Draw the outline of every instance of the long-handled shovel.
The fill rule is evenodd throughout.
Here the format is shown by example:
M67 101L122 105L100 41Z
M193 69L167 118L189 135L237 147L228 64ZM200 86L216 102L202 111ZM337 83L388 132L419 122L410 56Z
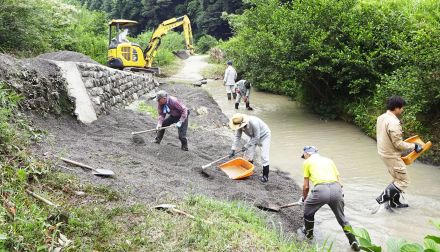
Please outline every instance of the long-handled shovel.
M207 176L208 176L210 175L206 173L205 169L220 161L225 160L223 159L229 158L229 155L225 155L227 156L222 157L207 164L202 166L201 168L202 168L200 172L204 175ZM241 151L241 150L235 153L236 154L237 154L243 151Z
M131 132L132 135L134 135L150 132L157 131L165 129L172 127L175 127L175 124L173 124L165 127L161 127L156 129L157 128L141 131L135 132Z
M190 214L176 208L176 205L170 204L163 204L159 205L152 207L153 209L164 210L172 212L183 215L191 219L196 219L196 217ZM208 224L212 224L212 222L205 220L201 220L204 222Z
M63 161L67 163L68 163L85 168L90 170L94 172L92 173L97 176L108 177L113 176L115 175L113 171L105 169L96 169L92 167L75 161L69 159L63 158L59 158Z
M279 206L274 205L270 204L266 205L256 205L256 207L262 210L269 211L278 212L283 208L285 208L295 206L301 205L301 203L299 202L293 202L295 203L290 203L285 205Z

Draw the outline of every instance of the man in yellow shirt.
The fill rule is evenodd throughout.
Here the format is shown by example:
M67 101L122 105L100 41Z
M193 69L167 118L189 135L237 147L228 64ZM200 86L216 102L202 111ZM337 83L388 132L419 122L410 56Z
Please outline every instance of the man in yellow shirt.
M351 247L355 251L360 251L359 245L354 235L346 230L349 228L349 223L346 219L344 213L344 201L343 197L342 186L339 181L339 173L333 161L318 154L318 149L313 146L306 146L303 150L303 154L301 157L305 160L303 164L304 177L303 192L302 200L305 204L304 213L304 221L305 225L302 231L308 239L313 239L314 219L315 213L325 204L329 205L335 216L338 222L342 227ZM314 187L310 196L308 196L310 187L308 186L311 181Z

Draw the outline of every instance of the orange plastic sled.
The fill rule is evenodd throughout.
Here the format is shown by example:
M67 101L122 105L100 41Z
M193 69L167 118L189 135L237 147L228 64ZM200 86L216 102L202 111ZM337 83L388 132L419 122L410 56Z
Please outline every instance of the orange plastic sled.
M415 135L403 141L410 143L417 143L422 145L423 146L423 150L419 153L415 152L414 150L407 155L401 158L407 166L413 163L421 154L430 149L432 145L431 141L429 141L426 143L423 142L418 135Z
M228 175L230 179L234 179L235 180L239 179L243 179L252 175L254 170L254 165L246 160L242 158L238 158L231 160L220 165L219 166L220 169Z

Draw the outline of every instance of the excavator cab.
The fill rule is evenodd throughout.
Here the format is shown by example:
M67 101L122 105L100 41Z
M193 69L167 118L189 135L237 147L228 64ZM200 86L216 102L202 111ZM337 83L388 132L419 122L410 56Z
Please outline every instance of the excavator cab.
M129 20L118 19L116 20L112 20L109 24L109 35L108 58L108 66L113 68L122 69L129 67L136 67L141 68L145 67L146 63L143 55L143 51L141 47L136 43L132 43L127 39L128 29L130 27L138 24L138 22ZM116 34L113 38L113 31Z
M128 27L138 24L136 21L119 19L109 22L109 36L108 59L108 66L113 68L137 71L159 72L159 68L153 68L152 65L154 59L157 53L162 37L166 35L168 31L180 26L183 26L183 34L185 39L186 51L173 52L175 55L183 59L187 58L194 53L192 32L189 18L186 15L181 17L168 19L160 24L154 31L146 49L144 50L137 44L127 40L126 36L128 33ZM113 37L113 30L115 33L115 37Z

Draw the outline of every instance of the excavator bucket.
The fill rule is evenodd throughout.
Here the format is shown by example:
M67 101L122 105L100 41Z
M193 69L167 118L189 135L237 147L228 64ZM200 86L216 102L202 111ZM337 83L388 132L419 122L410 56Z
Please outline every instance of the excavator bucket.
M180 58L181 59L185 60L189 58L190 56L189 52L186 50L181 50L177 51L173 51L173 54Z

